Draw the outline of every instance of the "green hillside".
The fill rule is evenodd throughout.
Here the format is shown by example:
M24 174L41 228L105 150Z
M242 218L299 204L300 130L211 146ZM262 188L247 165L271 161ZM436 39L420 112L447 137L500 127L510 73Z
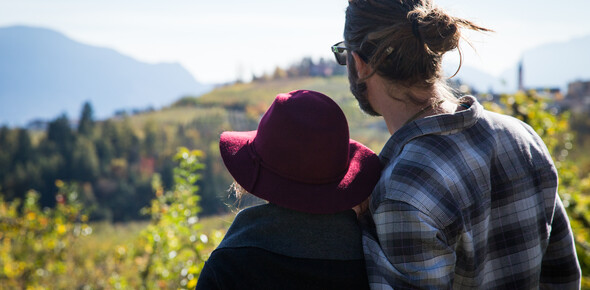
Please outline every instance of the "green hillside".
M261 117L271 104L277 94L303 89L320 91L333 98L342 108L349 120L351 137L365 144L377 152L389 136L381 119L369 117L361 112L354 97L350 94L346 76L326 78L318 77L281 78L229 85L217 88L209 93L198 97L185 97L161 110L136 113L129 115L123 113L109 119L100 121L94 120L91 105L86 103L79 118L79 126L73 128L67 116L63 115L50 122L44 131L30 131L23 129L0 128L0 191L6 200L23 199L27 190L33 189L39 192L41 206L55 207L57 193L56 180L81 183L85 205L94 209L90 218L100 220L123 221L145 218L140 213L140 209L148 205L154 196L151 181L154 174L160 174L165 190L174 186L172 157L180 146L200 150L205 154L202 162L206 165L199 183L203 215L224 214L234 205L234 199L226 193L232 181L219 156L218 139L223 131L240 131L255 130Z
M300 89L307 89L321 92L331 97L340 105L348 119L352 138L362 142L372 149L378 152L389 136L384 123L380 118L371 117L363 113L359 108L357 102L349 91L348 79L344 76L327 78L309 78L283 79L232 85L218 88L211 92L199 97L187 97L180 100L170 107L150 114L133 117L139 124L152 117L160 122L173 123L185 123L196 116L204 116L208 114L222 114L224 110L226 114L237 113L242 113L251 125L256 125L257 121L268 108L277 94ZM241 124L232 124L232 118L228 119L230 130L242 130Z
M171 197L176 185L197 180L200 208L199 217L216 215L225 217L236 205L236 201L228 192L232 179L225 168L219 154L218 139L221 132L229 130L253 130L277 94L298 89L308 89L322 92L333 98L341 106L349 121L351 136L378 152L389 136L381 118L369 117L361 112L354 97L350 94L346 77L279 79L220 87L201 97L186 97L161 110L128 115L122 114L108 120L94 121L90 104L84 105L78 126L74 129L66 116L61 116L50 122L44 132L33 132L20 128L0 127L0 215L17 216L18 202L8 203L16 199L26 201L26 206L36 209L17 217L33 225L31 229L53 239L60 238L52 232L36 231L37 226L44 226L50 208L64 211L64 197L76 197L76 210L92 211L83 220L93 221L102 220L118 222L151 218L139 213L147 207L151 213L168 214L172 218L184 217L188 208L197 206L196 197L191 193L188 200L178 200ZM560 179L559 192L569 216L583 273L590 269L590 163L584 146L590 143L587 116L572 116L570 111L560 112L550 109L551 100L545 99L533 92L519 94L498 96L497 102L485 102L484 106L491 110L514 116L528 123L543 139L554 159ZM110 263L126 271L121 277L135 277L138 272L132 265L145 265L144 254L135 257L135 248L150 252L154 249L141 244L127 248L118 247L116 258L124 262ZM180 170L174 158L181 146L198 150L198 162L206 167L197 171L199 178ZM100 257L92 258L82 250L80 257L90 257L85 264L98 281L104 281L105 272L96 271L95 265L103 265L111 256L97 252ZM7 247L3 253L21 253L19 259L38 259L30 254L32 246L40 251L36 255L44 255L45 248L36 246L37 238L30 238L36 244L17 242L13 245L24 245L19 252ZM191 245L197 239L208 245L207 252L214 248L216 239L223 236L219 233L212 236L188 236ZM53 227L54 232L64 234L67 227L60 222ZM169 212L163 209L172 203L181 211ZM26 277L15 272L9 267L2 267L15 277ZM38 195L25 195L30 188L38 191ZM584 278L584 289L590 289L590 282ZM22 234L10 227L14 238ZM161 232L168 231L165 226L153 228ZM137 285L137 278L130 278L129 283ZM163 257L168 257L170 251L161 251ZM184 172L187 178L178 178L178 174ZM131 254L123 259L125 248ZM47 256L49 261L62 257ZM52 279L58 276L46 275Z
M204 162L206 166L201 192L203 198L201 202L205 213L212 214L222 212L225 205L233 208L235 201L228 195L227 190L232 181L231 177L226 171L220 158L218 148L218 137L224 131L240 131L255 130L261 117L271 104L277 94L300 89L307 89L321 92L331 97L340 105L348 119L351 138L363 143L378 153L389 136L389 134L381 118L371 117L361 112L356 101L349 90L347 77L340 76L328 78L303 78L270 80L261 82L241 83L220 87L207 94L197 97L184 97L167 108L157 111L130 116L127 120L136 131L140 139L146 140L148 132L156 132L156 147L160 155L169 156L179 146L202 150L205 154Z

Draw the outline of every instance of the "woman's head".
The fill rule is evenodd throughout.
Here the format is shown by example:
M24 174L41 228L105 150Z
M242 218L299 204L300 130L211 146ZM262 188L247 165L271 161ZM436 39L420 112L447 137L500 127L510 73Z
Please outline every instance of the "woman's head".
M442 79L442 56L447 52L458 48L461 35L461 27L481 31L490 31L469 21L451 16L441 9L435 6L431 0L349 0L349 5L346 11L346 20L344 34L345 43L348 49L355 52L368 63L374 72L389 81L408 87L413 86L428 87L434 85ZM349 53L349 64L352 57Z
M264 114L256 131L242 132L223 132L220 138L220 153L229 172L244 190L258 197L278 205L295 210L312 213L332 213L349 209L365 200L372 190L379 178L381 167L379 159L375 153L363 145L349 138L347 119L339 106L329 97L318 92L306 90L299 90L277 96L268 111Z

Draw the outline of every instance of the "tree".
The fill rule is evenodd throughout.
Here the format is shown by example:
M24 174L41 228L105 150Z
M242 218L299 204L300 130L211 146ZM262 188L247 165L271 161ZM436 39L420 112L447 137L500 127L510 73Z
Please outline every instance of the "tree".
M94 129L94 125L93 110L91 105L89 102L85 102L83 106L80 119L78 126L78 132L80 135L87 136L87 137L92 136Z
M196 184L201 177L199 173L203 168L203 164L199 160L203 152L195 150L191 151L185 148L180 148L174 159L179 164L174 170L175 187L170 191L165 191L158 175L154 177L152 184L156 194L156 198L152 200L152 204L143 211L151 216L151 224L142 232L137 248L145 251L136 253L135 259L142 258L147 261L144 268L139 273L144 289L159 288L176 288L193 289L205 262L206 258L203 252L204 246L211 243L214 237L201 234L201 226L198 222L198 214L201 210L199 203L199 196L195 193L200 189Z
M9 153L4 151L2 146L0 149L0 160L0 184L3 184L5 176L10 172L11 156L13 156ZM0 146L2 145L0 142Z
M284 79L288 77L287 71L277 66L274 71L273 75L273 79Z
M145 124L144 128L144 132L145 136L143 144L144 151L145 155L150 156L148 157L153 157L157 154L158 132L157 126L153 120L150 120Z
M9 150L11 145L9 141L9 137L11 130L6 126L2 126L0 129L0 151L7 151Z
M5 126L0 129L0 182L4 184L4 178L11 170L13 166L14 151L16 150L14 142L11 141L12 130Z
M71 129L69 120L65 114L49 123L47 134L47 140L55 146L55 149L59 155L61 155L64 161L63 166L57 173L57 178L63 179L67 179L71 176L73 151L75 143L75 136Z
M72 177L77 181L90 182L94 181L98 176L100 172L100 164L94 144L88 139L84 137L79 137L76 142L73 153L72 160L72 166L75 170L72 171L73 175Z
M74 140L74 135L70 127L70 123L67 115L63 114L57 118L53 121L49 123L47 131L47 139L59 145L65 146L66 143L70 143ZM61 149L66 149L65 147Z
M14 154L13 163L26 163L27 161L32 159L34 150L31 141L29 133L24 129L21 128L17 130L17 148Z

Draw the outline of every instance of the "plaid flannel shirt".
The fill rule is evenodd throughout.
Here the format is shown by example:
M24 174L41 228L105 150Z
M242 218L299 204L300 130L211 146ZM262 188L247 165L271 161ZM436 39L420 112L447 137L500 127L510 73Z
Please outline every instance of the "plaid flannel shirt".
M543 287L566 289L579 289L581 273L574 246L573 236L566 213L557 192L558 183L556 169L545 145L531 127L514 118L486 111L473 97L466 96L460 102L470 104L469 109L452 114L438 115L415 121L398 130L389 140L380 154L385 169L373 193L370 208L375 227L364 231L363 243L370 284L373 289L409 288L452 289L472 288L479 289L536 289Z

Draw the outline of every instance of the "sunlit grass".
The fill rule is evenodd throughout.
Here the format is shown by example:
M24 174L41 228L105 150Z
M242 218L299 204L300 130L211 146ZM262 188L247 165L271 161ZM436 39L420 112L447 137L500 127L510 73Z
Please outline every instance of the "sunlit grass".
M98 222L89 224L93 229L91 235L85 239L85 245L80 245L80 246L89 248L87 250L96 249L113 249L115 246L133 242L137 235L149 225L149 221L132 221L130 222L120 223ZM199 224L204 232L208 232L218 230L225 232L232 222L235 216L235 213L230 213L224 215L203 217L199 219Z

